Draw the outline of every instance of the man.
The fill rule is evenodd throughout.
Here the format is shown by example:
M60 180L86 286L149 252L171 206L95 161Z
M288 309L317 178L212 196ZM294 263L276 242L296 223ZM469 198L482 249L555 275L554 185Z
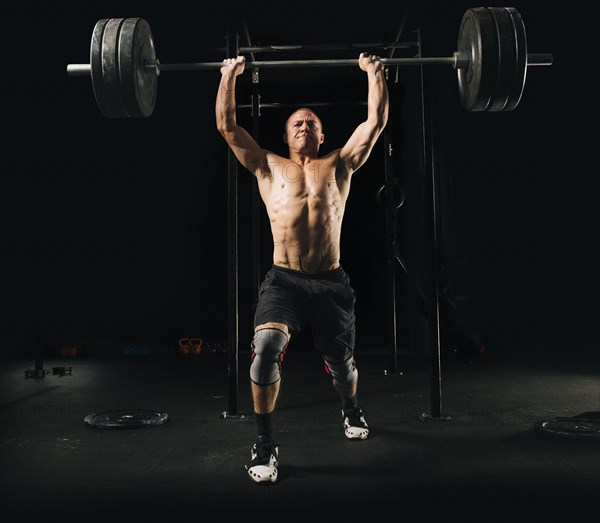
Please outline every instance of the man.
M276 481L278 473L278 444L273 440L272 419L281 383L280 366L291 336L305 325L310 325L316 347L322 354L325 367L342 399L342 421L346 437L350 439L367 439L368 428L357 399L357 371L354 359L354 292L340 263L340 240L343 215L353 173L363 165L387 122L389 104L383 65L377 56L361 53L357 64L368 76L368 117L355 130L345 145L320 158L319 149L324 140L322 123L314 112L306 108L297 109L287 120L283 139L290 149L288 159L261 148L247 132L236 123L235 85L237 76L244 71L245 58L225 59L216 101L216 126L242 165L256 176L260 193L269 217L274 244L273 265L262 283L255 315L250 374L257 433L257 440L251 451L251 462L246 466L249 476L258 483Z

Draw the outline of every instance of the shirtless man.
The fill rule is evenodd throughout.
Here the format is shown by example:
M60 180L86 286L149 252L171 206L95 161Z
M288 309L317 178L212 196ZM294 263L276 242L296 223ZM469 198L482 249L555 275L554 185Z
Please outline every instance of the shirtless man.
M255 317L250 374L258 440L251 449L251 461L246 466L250 478L259 483L277 481L279 459L278 444L273 440L272 421L281 381L280 366L291 335L310 325L316 347L322 354L325 367L342 399L342 422L346 437L359 440L367 438L368 428L357 399L358 374L353 356L355 333L355 296L347 275L340 264L340 239L342 222L352 174L364 164L387 122L389 103L383 65L378 57L361 53L357 64L368 76L368 117L356 129L344 146L318 158L319 149L324 140L322 122L311 109L300 108L287 119L283 140L289 147L289 159L261 148L247 132L236 123L235 85L237 76L244 71L245 58L225 59L216 101L216 121L218 129L242 165L256 176L260 193L269 217L274 244L273 263L261 286Z

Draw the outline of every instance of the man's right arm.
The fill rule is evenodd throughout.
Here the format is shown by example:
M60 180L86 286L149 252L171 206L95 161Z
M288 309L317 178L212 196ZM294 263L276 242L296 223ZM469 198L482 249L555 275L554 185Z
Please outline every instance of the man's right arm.
M237 58L225 60L221 71L222 75L218 90L215 107L217 128L226 141L241 164L255 175L267 169L267 158L266 153L245 129L237 125L236 116L235 87L236 77L244 71L245 60L242 56Z

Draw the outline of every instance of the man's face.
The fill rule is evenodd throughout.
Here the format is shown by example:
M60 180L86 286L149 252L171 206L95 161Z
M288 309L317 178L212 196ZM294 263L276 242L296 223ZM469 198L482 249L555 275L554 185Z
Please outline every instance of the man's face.
M316 114L311 111L302 109L295 112L289 117L286 126L286 132L284 135L284 142L288 144L291 148L300 150L305 149L318 149L324 138L322 131L322 124Z

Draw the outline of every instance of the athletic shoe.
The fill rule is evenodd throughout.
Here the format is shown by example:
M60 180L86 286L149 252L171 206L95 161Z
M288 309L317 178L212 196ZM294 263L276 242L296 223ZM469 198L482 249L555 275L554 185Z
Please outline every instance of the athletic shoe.
M278 475L278 443L260 435L251 450L251 462L245 466L251 479L257 483L270 482L276 482Z
M368 426L364 418L362 410L363 409L357 408L346 410L342 410L343 423L345 435L349 439L360 439L362 440L367 439L369 432Z

